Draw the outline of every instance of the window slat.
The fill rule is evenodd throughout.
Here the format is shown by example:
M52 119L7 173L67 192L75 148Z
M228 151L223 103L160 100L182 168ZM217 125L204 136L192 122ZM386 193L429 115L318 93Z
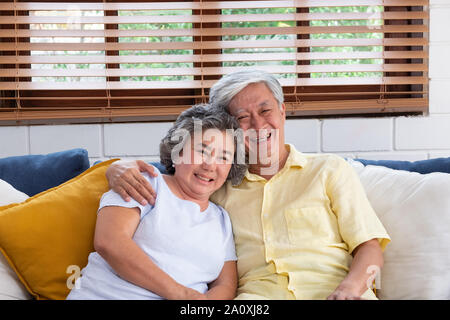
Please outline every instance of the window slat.
M13 51L17 50L22 51L91 51L114 50L188 50L211 49L250 48L286 48L309 47L341 47L346 46L351 47L355 45L355 39L318 39L296 40L272 40L238 41L213 41L193 42L189 41L183 42L154 42L148 43L133 42L111 43L70 43L66 42L60 43L0 43L0 51ZM357 40L358 46L423 46L428 43L428 39L424 38L400 38L364 39L362 38Z
M74 10L74 8L81 10L129 10L133 11L138 10L191 10L234 9L273 8L306 7L328 7L330 4L321 0L279 0L277 1L224 1L210 2L206 1L200 2L167 2L107 3L86 3L78 2L74 4L73 2L41 2L37 3L29 2L14 2L0 3L0 10L18 10L22 11L31 10ZM333 0L332 6L337 7L350 6L424 6L428 5L428 0L358 0L357 2L353 0Z
M386 25L384 26L377 26L372 29L365 26L342 26L330 27L326 26L306 27L266 27L256 28L252 27L244 28L220 28L186 29L124 30L28 30L20 29L13 32L7 30L0 30L0 37L17 37L21 38L26 37L90 37L94 38L109 37L170 37L193 36L236 36L251 35L304 34L316 34L365 33L396 33L419 32L427 32L429 27L422 25Z
M205 87L211 87L215 81L211 80L194 80L192 81L139 81L117 82L99 82L79 83L73 82L69 84L55 82L4 82L0 83L0 90L104 90L108 89L115 90L146 89L165 89L184 88L188 87L197 89ZM280 79L280 83L284 86L318 86L329 85L338 86L351 85L355 86L370 85L386 85L409 84L423 84L427 83L427 78L423 77L393 77L373 78L365 77L361 78L357 77L351 78L308 78L286 79Z
M56 73L51 69L4 69L0 70L0 77L116 77L133 76L137 77L146 76L172 76L187 75L191 76L212 75L221 75L244 70L246 68L238 67L207 67L202 69L198 68L142 68L138 69L134 68L110 69L78 69L60 70ZM381 65L361 64L356 64L352 65L346 64L340 65L305 65L300 67L296 66L278 66L276 72L285 74L338 72L409 72L428 71L428 66L424 64L390 64L386 66ZM258 69L273 73L273 67L269 66L259 66Z
M176 23L183 23L240 22L244 21L248 22L281 21L295 21L300 20L304 21L325 20L363 20L386 19L394 20L415 19L426 19L428 15L424 12L386 12L372 13L300 13L278 14L251 14L245 15L241 14L223 15L208 15L204 17L184 14L171 16L165 15L121 16L76 16L70 19L66 16L10 16L2 17L0 24L64 24L68 23L93 24L147 24Z

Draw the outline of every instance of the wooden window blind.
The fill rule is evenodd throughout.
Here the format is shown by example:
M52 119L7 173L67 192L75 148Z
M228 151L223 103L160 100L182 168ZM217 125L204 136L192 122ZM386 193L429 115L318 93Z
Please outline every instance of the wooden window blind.
M0 1L0 124L14 124L68 122L143 121L174 119L182 110L196 103L208 101L208 90L222 75L247 68L265 70L276 75L282 84L289 116L308 116L389 113L420 113L428 110L428 0L353 0L205 1L192 1L142 1L134 2L94 1L76 2Z

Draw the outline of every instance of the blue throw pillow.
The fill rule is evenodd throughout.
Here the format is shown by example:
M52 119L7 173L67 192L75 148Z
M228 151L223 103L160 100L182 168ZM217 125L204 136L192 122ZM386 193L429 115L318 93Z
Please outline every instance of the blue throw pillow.
M383 166L394 169L422 173L420 174L425 174L433 172L437 172L450 173L450 157L446 158L438 158L411 162L409 161L381 160L375 160L353 159L367 165L374 165Z
M166 174L167 172L166 168L159 162L150 162L150 164L158 168L158 169L162 174Z
M78 148L70 150L43 155L28 155L11 157L0 159L0 179L4 180L9 183L15 188L23 192L31 197L36 194L61 184L75 177L89 168L89 160L87 150Z
M166 168L159 162L149 162L149 164L150 164L158 168L158 169L162 174L166 174L167 172ZM97 161L92 165L95 165L102 162L103 161L99 160Z

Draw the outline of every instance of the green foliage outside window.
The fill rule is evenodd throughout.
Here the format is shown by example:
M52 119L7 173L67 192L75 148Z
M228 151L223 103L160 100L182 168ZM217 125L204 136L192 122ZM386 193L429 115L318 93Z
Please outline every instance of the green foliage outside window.
M310 13L325 13L364 12L373 13L374 19L370 20L333 20L311 21L310 26L362 26L366 25L373 26L369 32L356 34L349 33L323 34L311 34L309 39L346 39L369 38L382 38L383 34L377 31L376 26L383 24L376 14L383 11L382 5L374 7L326 7L310 8ZM118 11L119 16L138 16L148 15L150 23L142 24L119 24L119 30L127 30L172 29L192 29L192 23L163 23L159 24L151 23L151 15L189 15L193 13L189 10L162 10L154 12L150 15L145 11ZM222 23L222 28L278 27L296 27L296 21L273 21L271 22L238 22ZM245 14L282 14L295 13L295 8L268 8L264 9L230 9L222 10L222 15ZM311 47L310 52L378 52L382 51L382 46L351 46L347 47ZM119 42L150 43L165 42L193 42L192 37L125 37L119 38ZM193 50L121 50L118 55L193 55ZM247 41L268 40L283 40L296 39L296 35L248 35L246 36L223 36L222 41L243 40ZM310 60L310 65L353 64L379 64L383 63L382 59L340 59L335 60ZM132 63L119 65L123 68L173 68L177 67L194 68L192 63ZM278 53L295 52L296 48L247 48L245 49L224 49L223 54L242 53ZM336 72L334 73L310 73L312 78L322 77L382 77L382 72ZM181 80L191 80L193 76L149 76L119 77L123 81L158 81ZM295 65L296 61L259 62L243 61L223 62L224 67L274 65ZM67 69L74 68L84 69L91 68L105 68L105 65L80 64L71 65L67 64L38 65L39 68ZM104 55L104 51L93 52L81 51L74 52L63 51L51 54ZM53 81L80 81L82 77L52 77ZM64 29L68 26L44 25L37 26L41 29ZM295 77L297 74L283 74L279 77ZM101 11L92 13L92 15L102 15ZM79 37L78 42L82 42L85 40ZM41 80L34 77L33 81ZM90 28L87 24L83 28ZM54 42L51 38L47 42ZM41 78L48 81L48 77Z

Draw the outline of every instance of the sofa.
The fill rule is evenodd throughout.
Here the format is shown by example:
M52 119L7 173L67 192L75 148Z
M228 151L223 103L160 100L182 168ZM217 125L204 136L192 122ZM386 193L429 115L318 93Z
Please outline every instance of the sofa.
M63 299L75 284L75 280L86 263L88 254L93 251L93 237L98 202L102 194L108 190L105 172L108 166L117 159L99 162L90 167L87 150L73 149L45 155L30 155L0 159L0 299L45 299L56 300ZM450 158L440 158L413 162L403 161L377 161L358 159L346 159L359 176L368 198L392 239L384 253L385 263L380 275L373 280L379 299L450 299ZM165 169L158 163L152 163L160 169Z

